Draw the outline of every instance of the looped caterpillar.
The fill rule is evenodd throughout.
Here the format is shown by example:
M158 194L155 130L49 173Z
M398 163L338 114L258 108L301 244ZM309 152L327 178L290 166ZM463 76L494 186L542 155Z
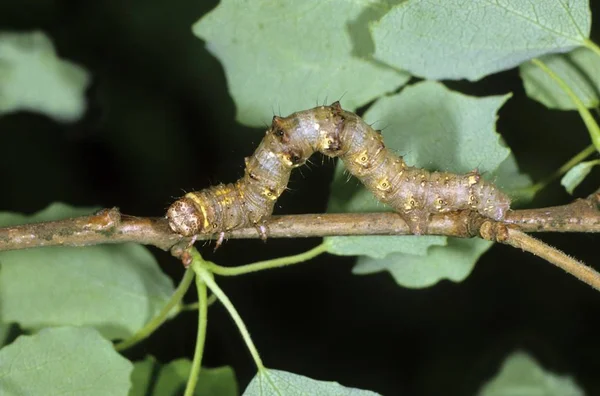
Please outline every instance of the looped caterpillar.
M465 210L476 211L482 215L497 220L503 219L510 206L510 199L492 184L484 181L476 170L462 176L446 172L430 172L423 169L408 166L403 159L386 148L380 131L374 130L357 115L342 109L338 101L329 106L321 106L282 117L274 116L271 126L253 155L245 159L246 166L244 176L233 184L222 184L187 194L172 204L167 213L170 227L173 231L185 236L220 233L220 242L226 231L253 225L257 227L262 237L266 239L266 230L263 224L272 213L275 202L286 188L292 169L302 165L316 151L331 157L340 157L349 172L356 177L382 202L393 208L407 223L414 234L424 234L431 214Z

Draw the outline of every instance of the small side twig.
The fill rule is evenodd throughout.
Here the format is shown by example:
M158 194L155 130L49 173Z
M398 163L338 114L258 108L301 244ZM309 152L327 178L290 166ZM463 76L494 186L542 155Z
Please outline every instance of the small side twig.
M597 290L600 290L600 274L592 268L574 258L569 256L560 250L518 230L508 228L508 237L503 243L522 249L542 258L560 268L564 270L578 279L586 283Z

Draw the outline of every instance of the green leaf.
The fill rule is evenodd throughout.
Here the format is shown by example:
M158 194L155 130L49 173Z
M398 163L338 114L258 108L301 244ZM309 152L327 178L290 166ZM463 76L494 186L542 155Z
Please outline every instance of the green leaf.
M68 61L58 58L51 41L44 33L37 31L25 33L0 33L0 115L23 110L36 111L53 118L58 121L68 122L75 121L82 116L86 108L85 91L90 81L89 73L82 67Z
M462 79L477 80L487 75L515 67L527 60L547 54L567 52L583 44L590 34L591 18L588 0L539 0L534 2L517 0L479 1L445 0L402 1L372 26L372 32L375 44L375 58L416 75L432 79Z
M268 369L257 373L248 386L242 396L311 396L315 395L324 396L338 396L342 395L361 396L374 396L379 394L375 392L345 387L336 382L328 382L315 380L299 375L283 371Z
M431 286L443 279L447 279L457 282L463 281L472 271L478 258L492 246L492 242L479 239L470 239L448 238L446 246L431 246L427 252L427 256L420 256L403 253L396 253L379 260L364 256L360 256L352 272L359 275L379 272L384 270L389 271L397 283L403 287L416 288L423 288Z
M586 107L593 108L600 105L600 76L598 72L600 68L600 57L587 48L579 48L566 54L556 54L545 56L540 59L572 89ZM520 65L520 73L527 95L531 98L540 102L549 108L564 110L577 110L576 106L569 97L548 74L532 63L528 62Z
M11 331L12 324L10 323L0 323L0 348L5 345L8 339L10 331Z
M30 216L27 216L20 213L8 212L0 212L0 226L4 227L42 222L46 222L70 218L89 215L99 210L99 208L93 207L74 207L61 203L52 203L45 209Z
M600 165L600 160L594 160L590 161L582 162L572 168L565 174L561 180L561 183L569 193L569 194L573 194L575 189L589 174L594 166Z
M61 325L93 326L109 339L126 338L134 334L162 308L174 290L172 282L159 268L153 256L144 247L134 244L76 247L52 247L15 251L0 252L0 299L2 306L0 322L17 322L23 329L37 329L41 327ZM0 225L16 224L81 215L88 211L70 208L61 204L54 204L45 210L30 217L9 213L0 213Z
M500 371L497 376L484 385L478 395L483 396L531 395L542 396L585 396L584 392L575 382L571 377L563 376L546 371L530 356L523 352L515 352L506 359Z
M339 0L282 0L274 2L270 0L222 0L216 8L201 19L193 27L194 34L206 41L208 50L220 60L224 67L230 92L236 104L238 121L247 125L262 126L272 118L274 112L285 114L315 106L316 102L339 99L344 96L344 108L352 110L404 84L409 79L408 75L371 61L354 56L352 51L361 52L367 51L368 39L356 44L352 42L350 29L360 29L358 18L372 7L378 7L380 2L373 0L358 2Z
M134 366L115 351L111 343L105 339L94 329L85 328L61 327L45 329L34 335L18 337L12 344L0 349L0 392L3 396L38 395L50 396L76 395L97 396L112 395L127 395L130 385L130 374Z
M382 98L375 103L365 115L365 120L378 126L386 126L382 133L387 146L399 152L409 164L430 169L444 170L460 173L466 173L476 168L483 174L495 171L498 167L510 154L510 150L505 146L495 128L498 110L510 98L511 94L478 98L449 90L443 84L435 82L423 82L406 88L399 94Z
M154 358L149 356L143 361L135 362L132 377L132 387L128 396L175 396L183 394L191 368L191 361L184 359L178 359L164 365L157 362ZM202 368L194 394L198 396L210 395L229 396L235 396L239 394L236 379L232 368L225 366L217 368Z
M390 254L400 250L413 255L420 256L426 256L428 249L432 246L443 246L447 244L447 238L442 236L405 236L399 238L398 236L346 236L342 237L326 237L325 242L327 247L327 251L332 254L343 255L363 255L378 259L383 258Z
M508 194L511 199L511 208L532 200L535 195L535 191L531 188L533 183L531 177L520 172L515 156L511 154L501 163L493 175L492 181L506 193Z

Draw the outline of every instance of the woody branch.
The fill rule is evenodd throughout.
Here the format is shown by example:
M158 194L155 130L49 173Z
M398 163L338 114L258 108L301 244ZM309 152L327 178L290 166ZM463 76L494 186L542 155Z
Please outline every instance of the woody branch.
M15 250L47 246L84 246L132 242L155 246L163 250L168 250L183 243L188 243L190 239L174 233L169 227L166 218L145 218L121 214L117 208L102 210L92 215L56 221L12 226L0 228L0 251ZM396 212L375 213L317 214L272 216L267 223L269 238L291 238L360 235L407 235L411 234L408 226ZM579 199L567 205L536 209L515 210L508 213L502 224L510 228L524 232L571 232L600 233L600 189L586 199ZM493 238L488 235L482 235L482 225L491 221L469 210L453 213L433 215L427 227L427 234L468 238L475 237ZM232 231L227 235L231 239L260 238L256 228L249 227ZM212 235L199 235L197 240L212 239Z

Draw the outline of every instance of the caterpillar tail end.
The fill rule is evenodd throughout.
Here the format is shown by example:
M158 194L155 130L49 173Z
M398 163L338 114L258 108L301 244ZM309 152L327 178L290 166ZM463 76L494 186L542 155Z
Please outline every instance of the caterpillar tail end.
M183 197L172 204L169 208L166 216L168 220L171 230L176 233L187 237L191 237L202 232L205 218L204 213L198 209L194 201L188 197Z

